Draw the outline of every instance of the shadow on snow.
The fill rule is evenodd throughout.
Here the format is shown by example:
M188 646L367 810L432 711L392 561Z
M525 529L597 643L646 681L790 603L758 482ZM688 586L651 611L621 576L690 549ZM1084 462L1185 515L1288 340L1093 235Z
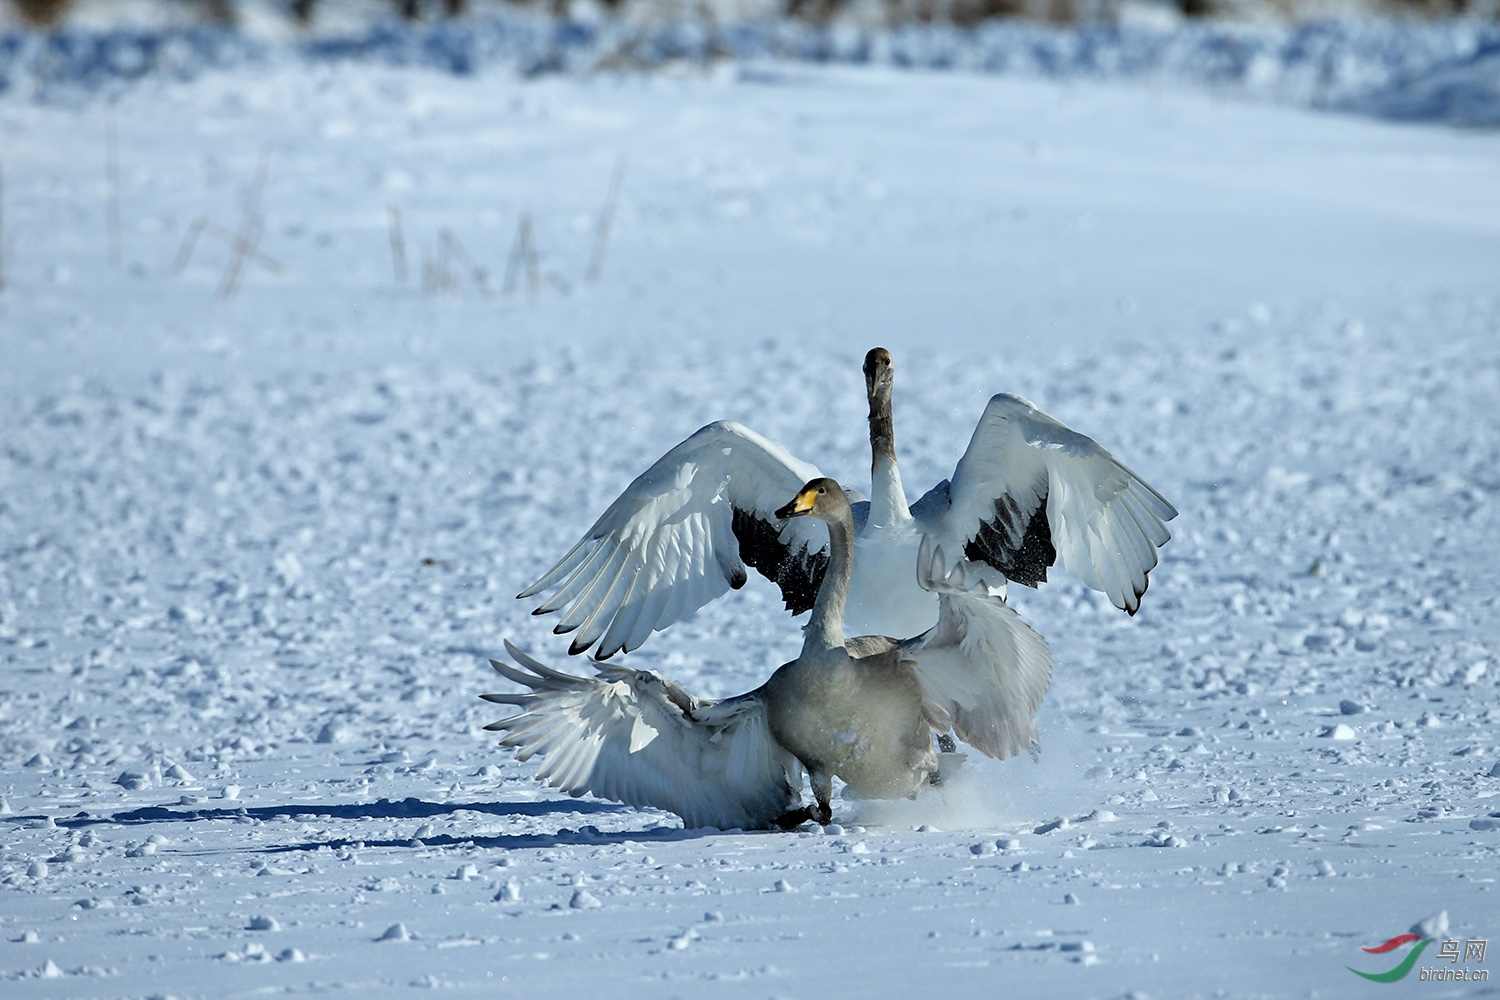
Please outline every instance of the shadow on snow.
M383 798L374 802L338 805L303 803L292 806L186 809L151 806L99 816L83 811L68 817L52 817L59 828L77 828L101 825L128 826L177 822L273 820L310 816L333 819L366 820L427 818L467 811L507 817L631 812L631 807L596 801L560 800L511 803L478 802L436 803L410 797L396 802ZM658 842L694 839L721 831L709 828L692 830L672 827L602 832L591 825L576 830L564 829L549 833L479 836L449 835L380 840L352 837L256 848L250 853L277 854L302 851L418 847L475 847L507 850L564 846L597 846L627 842ZM32 822L49 818L44 815L17 815L3 818L11 822Z

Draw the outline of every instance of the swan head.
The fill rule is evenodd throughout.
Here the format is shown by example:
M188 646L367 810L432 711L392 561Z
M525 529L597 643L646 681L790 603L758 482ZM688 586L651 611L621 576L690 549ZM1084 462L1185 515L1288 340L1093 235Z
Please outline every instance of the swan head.
M792 501L776 511L775 516L783 520L793 517L809 515L825 521L832 521L842 512L847 516L851 508L845 491L835 480L824 477L812 480L802 487Z
M889 351L882 347L875 347L867 353L863 368L869 397L874 398L878 392L890 393L893 383L893 360Z

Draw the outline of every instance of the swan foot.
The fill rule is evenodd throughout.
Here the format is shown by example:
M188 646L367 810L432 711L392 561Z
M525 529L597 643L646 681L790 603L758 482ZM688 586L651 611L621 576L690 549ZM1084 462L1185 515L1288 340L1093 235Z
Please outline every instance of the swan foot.
M951 734L945 733L941 733L936 737L938 749L940 753L953 753L957 751L956 743Z
M813 814L813 819L821 825L826 825L832 821L831 797L833 790L833 775L812 770L809 775L810 784L816 803Z
M817 821L814 807L803 806L794 810L790 810L773 820L772 825L780 829L789 831L797 828L810 821Z

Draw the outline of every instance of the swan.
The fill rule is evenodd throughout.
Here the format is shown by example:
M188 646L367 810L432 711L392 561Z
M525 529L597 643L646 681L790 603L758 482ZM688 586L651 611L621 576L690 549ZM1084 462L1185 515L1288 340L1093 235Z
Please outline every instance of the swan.
M816 478L775 514L792 521L809 516L828 525L828 563L814 599L800 654L753 691L717 702L699 699L655 672L596 663L596 677L583 678L549 668L506 641L507 650L519 667L492 660L494 670L527 690L480 696L487 701L517 706L521 711L484 728L506 733L501 742L523 760L545 756L536 778L575 796L585 794L676 812L687 827L762 828L831 821L834 776L861 798L912 796L940 773L931 734L950 730L987 756L1006 758L1035 743L1035 714L1050 682L1051 658L1042 639L982 582L971 583L961 562L950 570L941 551L928 542L919 551L914 578L941 608L936 626L904 642L878 635L844 639L843 626L854 560L855 516L846 492L832 479ZM801 772L806 769L814 797L812 807L802 806Z
M909 636L923 632L939 619L938 596L919 587L913 570L923 539L962 560L967 575L1003 596L1006 581L1036 587L1055 563L1133 616L1177 511L1164 497L1092 439L1067 427L1020 396L1000 392L990 399L953 474L908 506L895 454L892 406L894 367L889 350L875 347L864 358L871 448L871 495L867 501L854 494L854 562L845 619L851 633ZM777 443L734 421L710 423L671 449L630 484L558 563L517 596L524 600L553 589L532 614L563 613L553 632L575 634L568 651L576 655L594 646L597 660L636 649L650 636L747 581L747 565L777 584L790 613L809 611L829 561L828 539L799 518L781 521L773 514L781 499L822 473Z

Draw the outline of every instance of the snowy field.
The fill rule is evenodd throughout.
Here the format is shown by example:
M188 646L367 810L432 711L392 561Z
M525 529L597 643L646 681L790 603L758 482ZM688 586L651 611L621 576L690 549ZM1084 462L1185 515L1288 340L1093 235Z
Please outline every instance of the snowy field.
M16 89L0 98L5 284L0 299L0 992L7 1000L290 995L536 997L1341 997L1494 995L1491 982L1379 984L1354 977L1395 963L1361 951L1446 911L1445 939L1486 940L1500 933L1500 588L1500 196L1500 135L1304 111L1170 87L748 61L677 72L541 76L289 60L41 102ZM860 358L877 343L895 353L897 446L910 490L948 475L989 395L1017 391L1112 449L1182 510L1135 619L1063 575L1012 600L1056 656L1039 761L971 759L959 782L911 803L836 802L836 826L784 834L683 831L674 816L548 794L480 728L505 711L476 697L503 684L484 664L507 636L557 667L586 669L515 599L645 464L709 419L739 419L856 487L869 482ZM627 657L713 697L747 691L797 651L801 633L760 578ZM227 296L231 245L263 162L254 246ZM621 179L601 257L598 226L616 170Z

